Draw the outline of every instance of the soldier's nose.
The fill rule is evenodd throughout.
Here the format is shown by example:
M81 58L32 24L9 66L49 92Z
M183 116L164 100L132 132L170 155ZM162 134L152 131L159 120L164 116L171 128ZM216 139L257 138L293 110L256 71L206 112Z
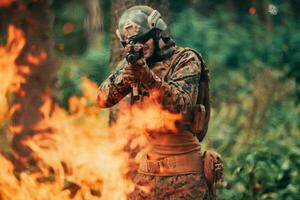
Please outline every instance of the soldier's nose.
M144 45L143 49L144 51L150 48L149 47L148 45Z

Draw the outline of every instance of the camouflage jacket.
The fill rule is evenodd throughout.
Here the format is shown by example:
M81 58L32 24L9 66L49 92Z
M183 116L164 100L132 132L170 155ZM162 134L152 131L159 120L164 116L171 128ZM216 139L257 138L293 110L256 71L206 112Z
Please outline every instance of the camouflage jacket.
M179 48L176 48L174 55L168 59L163 61L154 63L153 66L149 66L152 71L156 74L157 78L162 79L162 84L159 90L160 92L160 101L164 108L172 112L185 113L190 111L196 103L198 91L198 86L200 74L200 70L199 66L200 62L196 54L191 51L184 52L180 59L175 64L173 67L170 66L173 59L179 51ZM130 85L124 83L122 75L124 66L128 63L123 59L112 73L99 87L97 97L97 104L101 107L110 107L116 104L131 92L131 88ZM143 93L149 93L142 87L144 91Z
M193 152L200 152L200 145L198 140L192 133L190 128L191 126L193 114L193 109L197 101L199 80L201 71L200 67L200 62L196 54L192 50L185 51L179 59L175 59L180 51L180 49L176 48L175 53L168 59L161 62L155 62L153 66L149 66L156 76L155 79L163 81L159 89L158 102L166 109L171 112L183 114L183 119L176 122L177 134L170 132L162 132L159 134L149 133L148 141L149 143L149 151L146 152L150 159L160 159L167 156L189 154ZM131 88L130 85L125 84L122 77L123 68L126 64L126 61L122 61L114 72L103 82L99 88L97 98L97 102L100 107L110 107L116 104L131 92ZM144 96L151 96L151 91L144 90L139 93L147 94ZM174 59L177 62L173 63Z

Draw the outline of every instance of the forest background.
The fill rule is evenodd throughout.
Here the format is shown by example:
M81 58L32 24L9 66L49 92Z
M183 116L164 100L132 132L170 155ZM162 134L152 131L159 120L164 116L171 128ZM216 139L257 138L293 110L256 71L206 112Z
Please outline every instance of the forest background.
M163 1L144 1L160 11L170 25L169 29L178 46L191 47L201 52L210 69L211 81L212 116L208 135L204 141L203 149L212 148L216 150L223 156L225 163L225 181L219 188L218 195L220 199L280 199L289 200L300 199L300 85L300 0L247 0L243 1L227 0L219 0L213 1L205 0ZM114 50L119 48L115 36L115 20L125 8L136 3L135 1L83 0L55 0L47 3L46 10L40 17L41 24L45 23L50 26L48 30L52 39L50 47L53 54L52 59L55 64L53 88L55 88L54 97L65 110L72 112L68 100L73 96L83 97L83 76L87 77L98 85L109 75L120 55L116 56ZM14 16L8 17L1 14L1 44L5 46L7 33L7 24L13 20ZM9 151L7 145L7 121L1 121L1 151ZM21 1L27 5L31 2L34 11L34 4L40 1ZM50 12L51 20L47 21L45 14ZM6 12L7 7L0 10ZM16 14L15 21L19 20Z

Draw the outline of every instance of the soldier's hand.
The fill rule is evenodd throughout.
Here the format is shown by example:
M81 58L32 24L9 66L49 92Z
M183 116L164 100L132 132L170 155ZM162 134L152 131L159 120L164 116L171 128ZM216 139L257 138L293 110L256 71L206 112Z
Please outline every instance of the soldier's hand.
M149 76L149 70L150 70L146 63L144 59L138 59L134 64L128 63L128 65L124 67L124 71L123 75L126 80L130 80L131 81L136 80L134 81L139 81L143 82L144 79L148 76Z
M123 75L122 73L124 83L126 84L133 85L131 84L136 84L137 82L137 80L134 74L131 69L132 67L130 63L128 63L123 69Z
M136 61L135 65L129 64L124 69L124 75L123 73L124 79L125 79L129 81L137 83L136 82L136 81L141 82L146 88L151 89L155 87L159 87L161 83L161 82L160 78L156 75L152 71L147 65L145 59L141 59L137 61Z

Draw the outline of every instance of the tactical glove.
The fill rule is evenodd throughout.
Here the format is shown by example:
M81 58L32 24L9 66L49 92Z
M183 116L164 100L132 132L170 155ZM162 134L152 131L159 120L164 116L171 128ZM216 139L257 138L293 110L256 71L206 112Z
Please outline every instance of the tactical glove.
M132 74L130 69L132 68L132 67L130 63L129 63L123 68L122 79L124 83L124 84L129 85L136 84L137 82L137 80L133 73Z
M125 82L128 81L132 83L133 82L140 82L148 89L157 89L161 87L162 81L147 65L145 60L143 59L139 59L141 60L136 61L134 65L130 64L129 64L125 67L124 68L123 77Z

